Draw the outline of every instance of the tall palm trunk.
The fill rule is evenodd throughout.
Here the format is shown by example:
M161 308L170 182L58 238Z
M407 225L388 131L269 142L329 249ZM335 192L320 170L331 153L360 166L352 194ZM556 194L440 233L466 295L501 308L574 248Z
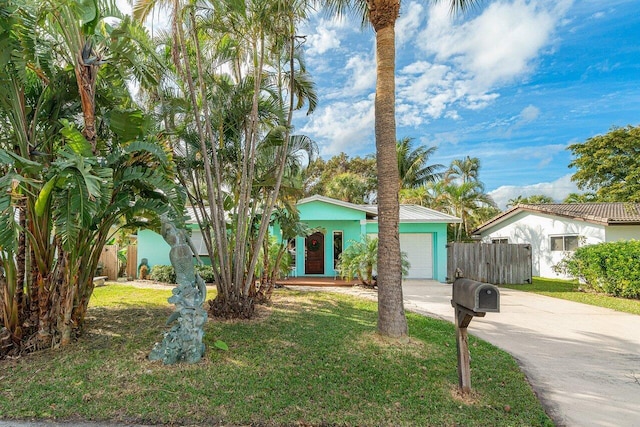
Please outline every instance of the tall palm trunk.
M75 71L79 93L81 100L81 106L83 113L84 128L82 132L84 136L91 145L93 154L98 155L97 144L97 136L95 110L95 89L97 73L97 66L93 65L87 65L82 61L82 56L78 54L78 62L75 66Z
M367 1L369 9L370 19L376 33L377 75L375 106L375 130L378 182L378 214L379 236L378 259L378 330L380 334L392 337L407 336L408 330L403 303L401 257L399 238L399 176L396 146L395 100L395 22L399 13L400 2L396 0Z

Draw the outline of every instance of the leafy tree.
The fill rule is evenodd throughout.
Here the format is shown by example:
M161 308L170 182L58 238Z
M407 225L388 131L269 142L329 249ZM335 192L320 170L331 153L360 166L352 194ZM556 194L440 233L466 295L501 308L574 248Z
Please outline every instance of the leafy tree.
M563 201L563 203L586 203L597 202L598 199L595 193L588 192L586 193L569 193Z
M326 184L325 191L325 195L336 199L358 204L364 204L369 188L368 184L363 176L349 172L345 172L335 176Z
M420 146L413 149L411 138L406 137L397 142L396 148L398 160L398 168L400 176L400 189L413 188L417 188L429 182L434 182L441 178L442 174L437 171L444 168L442 164L426 165L429 160L438 147L430 147Z
M578 188L594 191L599 201L610 202L640 202L640 126L629 126L622 128L612 128L607 134L594 136L581 143L575 143L568 147L574 158L568 167L578 169L572 177L572 181L576 182Z
M379 238L381 242L378 255L380 269L379 280L378 331L383 335L393 337L402 337L407 335L407 324L403 305L401 260L399 236L399 175L396 145L395 96L395 25L400 9L400 0L323 0L322 2L329 11L338 15L344 15L347 10L355 11L363 24L369 23L375 32L376 44L376 92L374 104L375 108L375 132L378 186L377 199L379 210ZM471 4L474 0L456 0L451 2L452 10L463 9Z
M363 158L358 156L351 158L343 152L327 161L319 158L311 162L305 172L305 195L323 194L332 197L340 193L336 188L339 184L335 181L348 180L352 185L346 195L337 196L337 198L355 203L372 202L375 196L377 181L375 155L367 156ZM337 178L344 174L349 174L349 177Z

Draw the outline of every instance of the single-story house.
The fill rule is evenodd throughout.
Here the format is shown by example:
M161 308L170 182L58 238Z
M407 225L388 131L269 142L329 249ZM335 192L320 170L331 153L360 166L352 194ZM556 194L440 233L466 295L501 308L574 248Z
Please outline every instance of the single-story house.
M530 244L532 248L533 275L548 278L561 278L565 276L554 271L552 267L579 246L623 240L640 239L640 203L576 203L574 204L524 204L518 205L495 217L472 232L473 236L479 238L485 243L521 243Z
M377 236L378 231L377 206L354 204L318 195L299 200L297 206L300 213L300 220L310 227L322 230L307 237L299 236L289 244L295 261L290 274L300 277L334 277L338 275L336 267L338 257L351 242L361 240L363 235ZM411 266L407 278L425 278L445 282L447 269L446 249L447 239L447 224L462 221L456 217L417 205L401 205L399 229L401 250L406 253ZM143 257L148 259L150 265L169 264L169 247L160 235L150 230L140 230L138 234L138 264ZM200 255L207 256L198 227L192 224L192 239ZM272 231L275 236L282 238L277 224Z

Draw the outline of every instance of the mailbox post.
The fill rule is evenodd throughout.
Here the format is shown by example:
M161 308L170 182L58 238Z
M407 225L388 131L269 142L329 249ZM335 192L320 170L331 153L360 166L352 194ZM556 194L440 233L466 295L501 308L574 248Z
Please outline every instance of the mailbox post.
M498 288L493 285L463 278L459 278L454 281L453 285L452 298L451 303L454 309L456 334L456 340L458 360L458 370L459 386L462 393L467 395L471 390L470 359L470 353L468 343L467 327L474 316L483 317L489 312L500 312L500 297Z

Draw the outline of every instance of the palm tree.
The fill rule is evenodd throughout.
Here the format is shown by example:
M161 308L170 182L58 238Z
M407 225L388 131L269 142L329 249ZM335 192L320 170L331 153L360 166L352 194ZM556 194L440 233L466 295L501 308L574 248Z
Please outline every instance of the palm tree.
M436 194L435 201L440 210L460 218L463 221L456 227L454 235L454 240L459 241L468 236L471 228L470 225L475 213L480 207L485 206L495 207L495 203L490 196L484 193L482 183L474 180L460 183L441 181L432 187Z
M399 174L396 147L395 94L395 25L400 9L400 0L322 0L325 7L332 13L343 15L349 9L360 15L363 24L368 22L374 29L376 36L376 62L375 131L378 184L379 240L378 262L379 268L378 285L378 333L391 337L402 337L407 335L407 324L403 305L401 259L399 236ZM451 0L451 10L462 10L474 2L474 0Z
M364 286L372 287L377 286L377 279L378 251L379 239L365 235L362 241L350 241L348 246L342 253L339 258L338 270L344 279L350 281L357 277ZM407 274L410 267L406 253L401 252L402 272L403 276Z
M401 189L399 195L400 203L405 204L413 204L421 206L429 207L433 205L434 199L432 194L429 190L428 186L434 183L428 183L430 184L416 188L405 188Z
M340 256L338 266L340 274L344 279L349 281L356 277L359 279L362 284L369 287L373 287L376 283L373 273L377 270L378 258L378 250L379 242L378 238L372 238L365 235L363 241L351 241L348 247L344 250Z
M554 201L552 197L540 194L534 195L523 197L525 196L520 195L515 198L509 200L506 207L514 207L520 204L540 204L553 203Z
M438 148L434 146L428 148L422 145L412 150L412 138L405 137L401 140L397 141L396 149L398 158L398 168L400 176L400 189L418 188L429 182L433 182L441 178L442 174L437 171L444 168L442 164L426 165L429 159Z
M598 198L595 193L588 192L586 193L569 193L563 201L563 203L588 203L597 202Z
M264 0L207 2L208 8L201 8L197 2L170 1L172 20L172 38L169 44L176 80L189 102L190 110L182 126L189 132L190 141L174 140L174 147L191 149L187 159L193 166L183 178L189 189L194 188L192 203L199 206L205 240L210 257L217 260L214 270L218 292L212 308L213 314L227 316L251 316L253 309L252 286L263 243L267 236L269 223L261 218L270 218L285 178L285 173L290 166L291 144L301 141L292 135L292 112L308 103L310 111L315 105L316 99L313 85L305 69L296 39L296 24L305 17L310 5L308 1L278 1ZM141 20L161 1L139 0L134 7L134 15ZM261 161L260 152L269 153L269 164ZM171 119L165 116L165 123L171 126Z
M453 160L448 170L445 172L444 177L445 181L457 180L463 183L474 181L478 181L480 165L480 161L477 157L472 158L468 156L466 158Z

